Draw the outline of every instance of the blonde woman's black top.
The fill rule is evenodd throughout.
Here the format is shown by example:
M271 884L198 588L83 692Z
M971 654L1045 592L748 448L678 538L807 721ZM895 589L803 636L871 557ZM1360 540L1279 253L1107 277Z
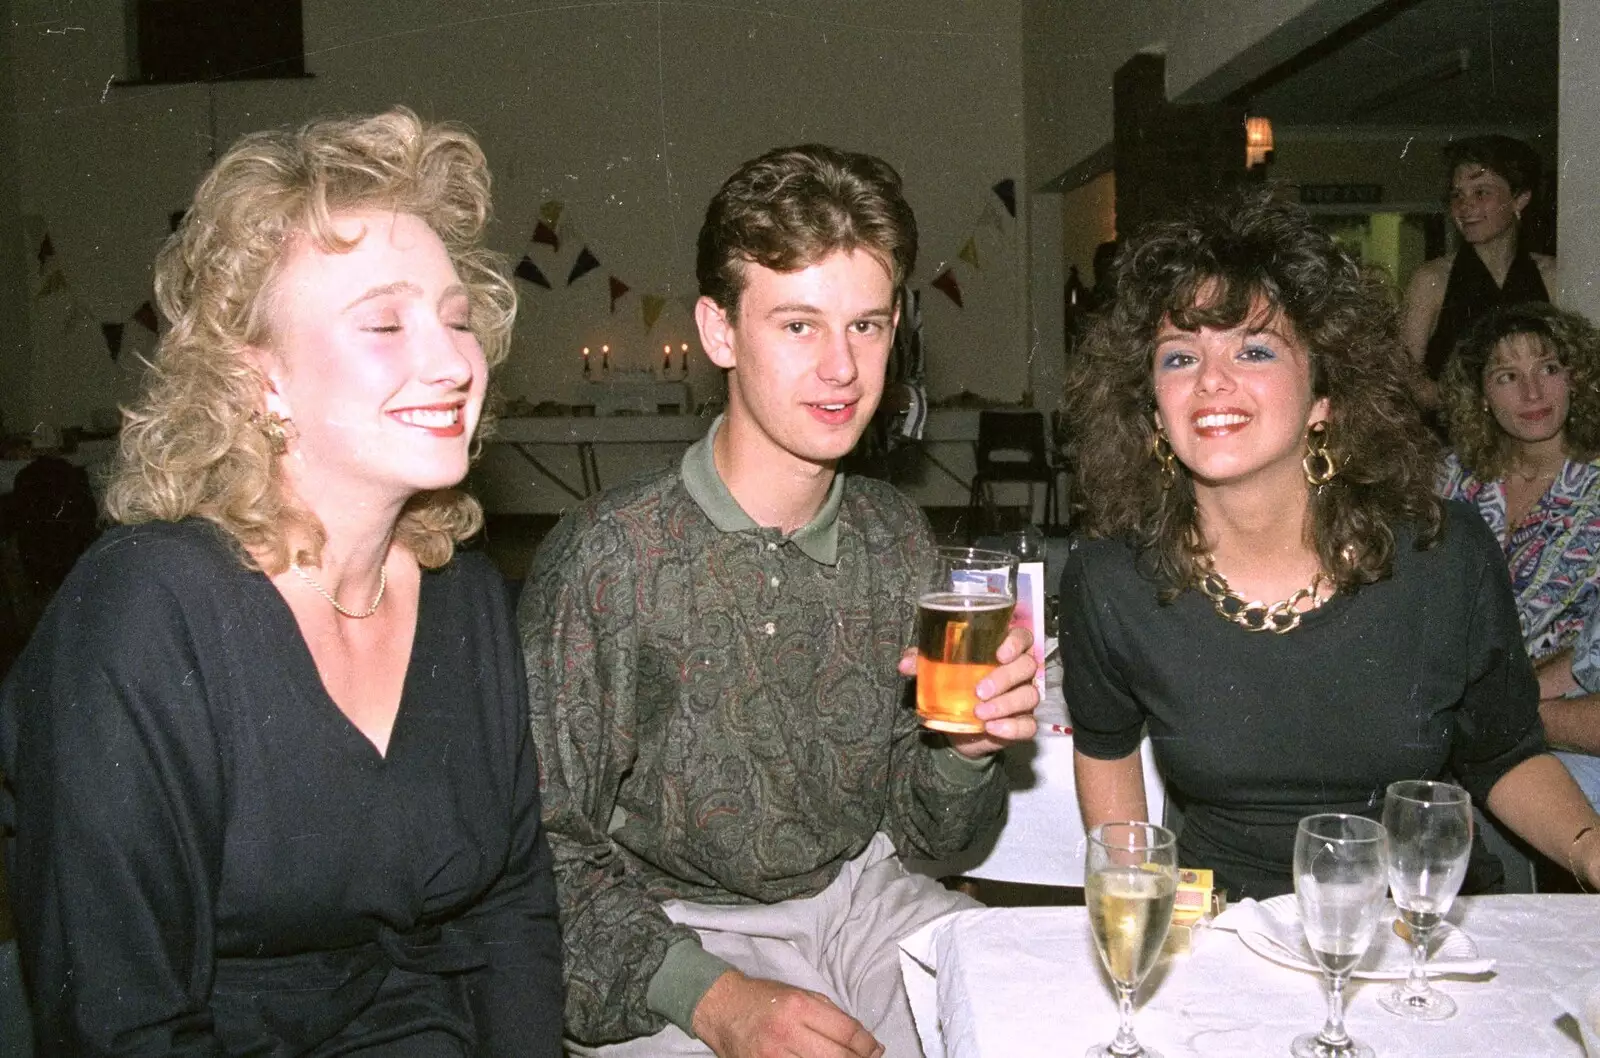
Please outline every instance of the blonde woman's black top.
M79 561L0 696L0 758L11 785L0 799L0 818L15 821L13 894L40 1055L325 1055L370 1047L405 1056L559 1055L561 988L555 901L525 714L526 684L502 582L482 556L466 555L422 578L413 650L388 751L382 756L328 697L290 610L264 575L244 569L216 528L194 521L114 529Z

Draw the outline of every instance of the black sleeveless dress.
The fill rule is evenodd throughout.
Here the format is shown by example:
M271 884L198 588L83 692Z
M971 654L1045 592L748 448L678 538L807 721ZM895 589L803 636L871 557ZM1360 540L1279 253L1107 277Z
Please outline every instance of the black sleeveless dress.
M1439 379L1450 353L1476 320L1496 308L1530 302L1548 302L1550 298L1537 265L1527 250L1519 249L1507 273L1504 285L1498 286L1476 251L1464 245L1456 254L1448 279L1444 297L1433 332L1428 341L1424 364L1428 377L1435 380Z

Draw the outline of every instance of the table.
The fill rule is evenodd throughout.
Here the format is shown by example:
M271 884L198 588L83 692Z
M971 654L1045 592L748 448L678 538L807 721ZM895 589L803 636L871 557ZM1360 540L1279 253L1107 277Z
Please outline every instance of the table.
M686 446L704 435L712 420L694 415L639 415L519 417L499 420L488 442L507 444L549 481L579 501L600 490L601 484L595 445L649 445L672 444ZM582 482L581 491L571 485L534 454L535 446L573 446L577 451Z
M1000 757L1010 782L1010 792L1000 829L959 855L938 861L908 861L909 868L936 877L955 875L999 881L1070 887L1083 886L1085 835L1075 789L1073 740L1061 691L1062 673L1059 658L1053 654L1046 663L1046 692L1036 714L1040 729L1034 741L1007 748ZM1140 744L1150 819L1161 820L1165 804L1163 787L1155 765L1148 736Z
M1085 908L991 909L959 912L922 929L902 942L902 967L928 1058L1075 1058L1114 1035L1117 1020L1112 992L1092 945ZM1455 997L1461 1011L1447 1022L1419 1023L1399 1019L1378 1007L1378 996L1391 982L1356 980L1347 989L1347 1028L1382 1058L1583 1058L1578 1029L1557 998L1561 990L1600 966L1600 897L1575 895L1510 895L1461 898L1449 917L1474 939L1482 955L1496 959L1494 973L1470 978L1435 978L1435 986ZM1319 976L1277 965L1249 951L1234 933L1211 929L1190 955L1164 957L1140 992L1135 1024L1139 1039L1170 1058L1284 1056L1294 1035L1321 1028L1327 1007Z
M657 415L663 406L674 408L676 414L688 414L689 396L687 382L680 380L671 381L659 379L651 375L629 376L624 375L593 381L584 395L592 399L597 416L628 414Z
M508 445L548 481L578 501L586 498L603 488L596 451L599 446L632 445L672 445L686 447L705 434L714 419L704 416L647 414L637 415L515 417L500 419L487 442ZM972 409L930 409L923 439L924 443L970 443L976 440L979 411ZM580 483L576 486L560 475L535 452L541 446L574 447L578 456ZM922 454L965 489L966 485L948 466L929 455L924 446Z

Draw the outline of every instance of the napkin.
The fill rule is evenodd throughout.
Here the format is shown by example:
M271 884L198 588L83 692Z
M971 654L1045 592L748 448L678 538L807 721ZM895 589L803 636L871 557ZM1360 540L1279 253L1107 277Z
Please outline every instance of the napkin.
M1061 659L1058 654L1059 641L1055 639L1046 639L1045 685L1044 691L1035 713L1035 718L1041 732L1055 734L1071 734L1072 730L1066 708L1062 690L1064 675Z
M1584 1044L1590 1058L1600 1058L1600 972L1593 972L1579 979L1561 991L1557 996L1563 1006L1578 1023Z
M1253 952L1278 963L1313 972L1320 972L1304 939L1296 898L1291 894L1260 902L1248 897L1231 906L1212 921L1213 928L1234 931ZM1409 976L1410 947L1390 929L1397 912L1391 903L1382 916L1369 948L1351 975L1356 978L1399 980ZM1475 975L1490 972L1495 960L1478 957L1476 946L1464 933L1447 923L1436 935L1435 957L1427 961L1428 976Z

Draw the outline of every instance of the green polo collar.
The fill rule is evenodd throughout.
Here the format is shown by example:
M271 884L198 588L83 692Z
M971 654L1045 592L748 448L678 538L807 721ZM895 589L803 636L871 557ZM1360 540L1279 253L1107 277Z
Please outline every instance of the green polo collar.
M724 420L724 416L719 416L706 434L686 451L681 463L681 475L687 491L717 529L725 533L761 529L740 506L728 490L716 468L713 453L714 439ZM804 554L819 564L832 566L837 564L838 527L837 518L842 496L844 475L836 471L824 503L814 518L787 538Z

